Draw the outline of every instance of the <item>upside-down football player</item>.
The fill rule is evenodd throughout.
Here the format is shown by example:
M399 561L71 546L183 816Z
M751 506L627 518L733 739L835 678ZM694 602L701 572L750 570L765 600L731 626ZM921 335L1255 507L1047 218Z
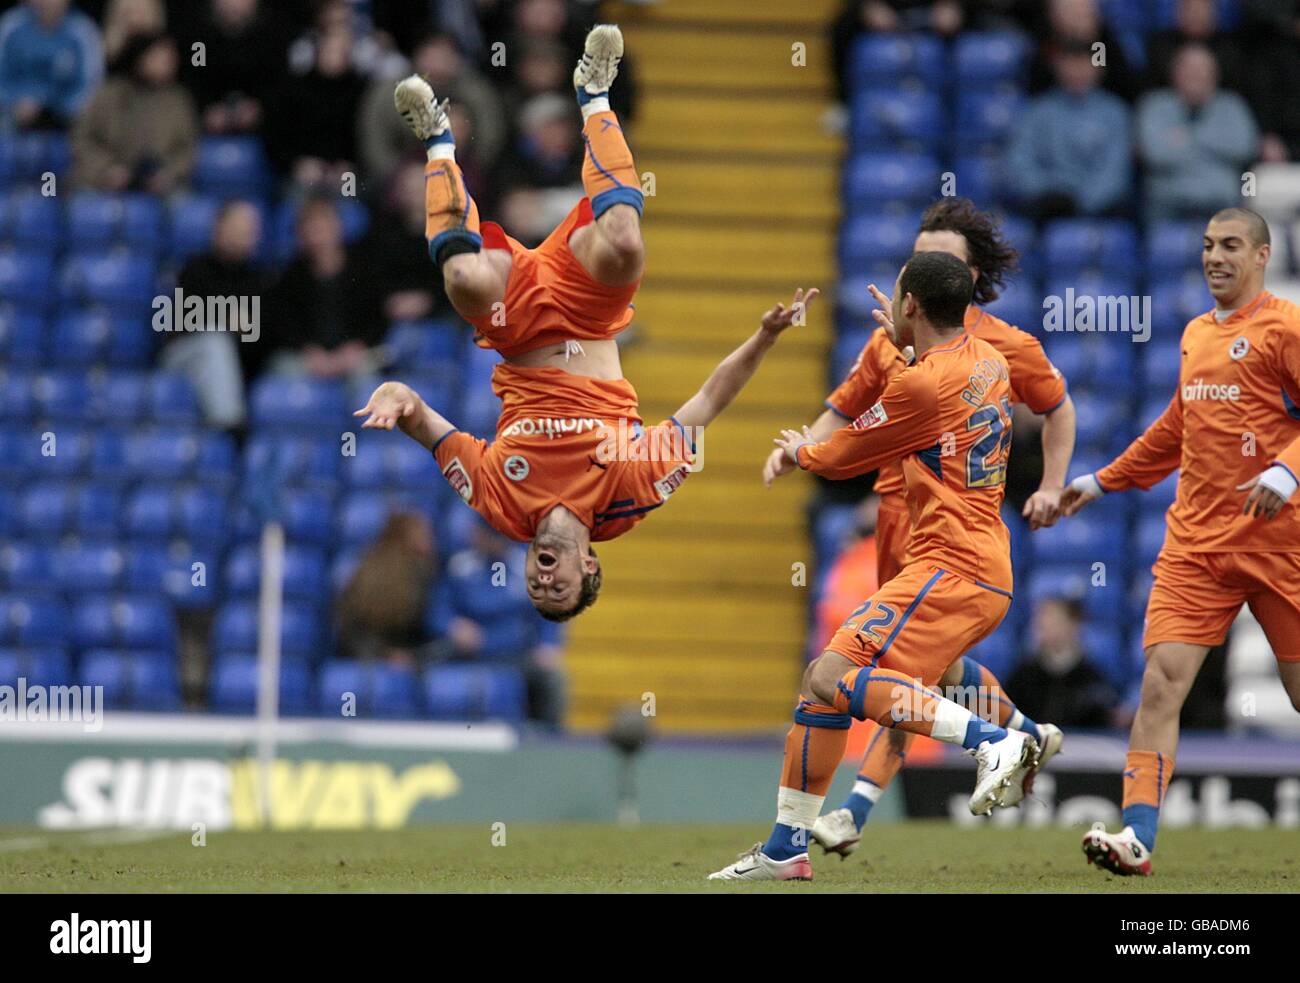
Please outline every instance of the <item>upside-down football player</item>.
M1112 834L1099 822L1083 838L1083 850L1090 863L1120 875L1150 875L1161 803L1174 770L1181 708L1210 649L1221 644L1244 603L1250 607L1272 647L1281 680L1293 705L1300 710L1300 510L1296 503L1300 458L1300 307L1263 289L1271 247L1268 225L1259 214L1244 208L1227 208L1212 216L1203 235L1203 271L1216 307L1185 325L1179 386L1163 414L1110 465L1072 481L1061 502L1064 515L1072 515L1103 494L1151 487L1178 469L1176 500L1166 514L1166 537L1154 566L1143 639L1146 664L1123 775L1123 830Z
M1062 376L1049 361L1038 339L976 306L992 302L1018 259L1014 248L1002 238L995 216L978 210L969 199L952 197L935 202L922 217L913 250L948 252L967 264L974 284L972 304L965 310L965 331L992 344L1008 361L1013 400L1045 418L1042 430L1043 470L1040 486L1024 507L1032 529L1054 524L1075 441L1075 411ZM825 851L847 856L856 848L871 810L904 763L914 735L904 730L886 730L868 721L867 747L850 795L842 805L819 818L812 835ZM890 300L871 286L882 309L873 313L881 326L873 332L846 378L825 401L826 409L811 426L812 435L821 441L874 405L889 382L908 365L906 356L891 342L886 327ZM1020 712L991 671L968 656L953 663L940 681L946 692L978 713L996 713L999 725L1026 731L1037 739L1041 752L1035 771L1060 751L1064 736L1054 724L1034 722ZM902 462L894 460L881 466L874 488L880 499L877 533L877 584L885 585L903 568L913 525L907 509ZM763 477L767 484L795 468L793 462L777 447L765 462Z
M946 252L921 252L910 257L894 285L890 333L895 345L913 348L916 362L894 376L874 406L823 441L810 431L784 431L777 443L795 465L832 479L848 479L901 459L913 531L904 568L853 612L805 672L791 730L787 734L775 825L770 837L709 878L724 880L811 880L808 844L855 718L960 745L977 755L977 778L969 808L977 815L1021 801L1024 779L1040 756L1034 736L986 721L933 689L953 663L996 628L1010 607L1013 587L1009 532L1000 516L1011 435L1011 388L1007 361L993 346L965 331L962 323L973 292L967 264Z
M642 429L636 391L623 377L615 336L627 326L645 260L639 222L643 201L631 154L607 99L624 47L618 27L598 24L589 34L573 79L584 121L584 197L542 245L529 250L491 223L481 222L456 162L448 115L424 80L414 75L397 84L395 106L426 145L426 233L430 255L441 268L450 301L478 331L477 342L500 352L504 360L494 368L493 389L503 402L496 438L491 444L459 431L403 383L384 382L356 415L365 417L363 428L400 429L432 452L449 484L497 530L517 541L530 542L525 568L529 598L541 615L557 622L572 618L595 601L602 582L600 562L589 544L621 536L667 500L692 470L696 437L743 389L782 330L797 322L818 291L797 291L790 309L779 303L764 315L759 330L719 364L704 385L668 421Z

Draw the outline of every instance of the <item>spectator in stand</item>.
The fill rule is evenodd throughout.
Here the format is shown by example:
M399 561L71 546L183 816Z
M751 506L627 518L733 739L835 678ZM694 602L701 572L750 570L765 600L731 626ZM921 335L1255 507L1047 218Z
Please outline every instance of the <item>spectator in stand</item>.
M1025 212L1040 219L1068 216L1099 216L1120 213L1127 205L1131 181L1132 149L1129 109L1120 98L1099 88L1105 70L1093 66L1089 46L1083 42L1067 42L1054 55L1058 86L1031 100L1019 120L1011 140L1006 167L1011 191Z
M177 50L171 38L160 33L135 34L128 40L117 61L118 71L104 84L74 124L71 139L74 161L73 182L79 187L112 192L145 191L162 197L185 185L195 162L199 129L193 102L187 90L177 82Z
M300 75L308 73L316 63L319 44L322 38L336 31L342 31L352 35L354 39L351 51L351 65L356 72L364 77L377 76L381 77L400 76L406 68L406 60L391 47L391 41L383 34L366 30L361 18L355 16L347 0L327 0L320 7L311 27L293 41L288 50L288 61L291 72Z
M337 600L337 614L342 655L349 658L380 661L410 666L415 664L415 650L425 641L424 614L427 597L433 588L437 566L437 554L433 530L428 520L417 512L391 514L375 544L365 554Z
M1056 65L1061 49L1086 50L1091 63L1095 60L1097 70L1104 69L1103 87L1130 103L1141 91L1141 78L1129 65L1123 47L1102 18L1097 0L1050 0L1045 8L1039 7L1046 14L1037 20L1031 35L1043 39L1036 59L1031 69L1029 87L1030 93L1038 93L1050 88L1058 76Z
M1034 649L1030 659L1020 665L1007 681L1007 691L1015 694L1017 705L1031 719L1052 721L1063 727L1106 727L1112 723L1112 712L1119 702L1119 696L1101 674L1087 659L1080 641L1081 605L1073 599L1047 598L1040 602L1033 612L1032 626Z
M210 0L210 7L198 22L192 37L184 38L184 47L188 54L183 63L183 80L194 96L200 111L204 130L211 134L259 133L262 129L267 108L265 103L266 95L279 91L287 71L288 28L273 9L260 7L258 0ZM196 53L192 46L196 44L201 45Z
M569 61L569 53L563 45L553 40L543 39L526 39L511 63L512 82L506 97L511 116L517 115L520 108L534 97L550 92L567 93L571 88L572 65Z
M69 0L30 0L0 16L0 128L11 126L21 129L64 129L87 103L103 77L103 55L98 28L91 19L70 5Z
M1250 57L1243 57L1238 70L1227 76L1246 98L1256 114L1263 133L1259 155L1262 162L1300 161L1300 52L1300 0L1243 0L1241 44Z
M247 367L254 364L254 353L260 348L261 318L266 278L254 261L261 235L260 213L251 203L234 199L223 206L215 221L210 250L189 260L179 272L177 285L185 296L239 298L235 311L251 310L255 297L259 324L203 325L203 331L162 334L164 346L159 356L162 368L186 375L195 388L204 420L209 426L240 432L246 421L244 376ZM251 340L243 342L244 332Z
M310 198L302 205L297 222L299 252L272 291L268 314L268 368L275 372L326 379L348 379L358 382L377 368L378 353L374 349L382 340L386 327L374 287L374 272L365 267L356 253L345 245L341 221L333 202L326 198Z
M135 35L163 33L167 27L165 11L161 0L110 0L104 15L103 46L108 69L114 70L118 69L117 61L129 40Z
M580 182L583 151L576 117L568 99L553 92L533 98L522 110L518 121L519 131L512 145L503 156L493 184L503 190L499 206L503 227L526 244L540 242L563 218L582 194Z
M1200 44L1208 48L1214 55L1219 66L1221 78L1234 79L1238 77L1240 51L1236 37L1219 29L1216 0L1178 0L1174 26L1151 34L1147 42L1146 89L1159 89L1169 84L1175 54L1187 45Z
M1136 110L1137 151L1146 171L1145 211L1148 221L1160 219L1199 219L1220 209L1241 204L1241 174L1254 160L1259 136L1251 111L1241 96L1218 88L1219 70L1212 52L1204 45L1192 44L1179 50L1171 66L1172 88L1156 90L1142 97Z
M455 315L440 286L440 273L429 263L425 227L426 218L424 164L417 160L404 162L393 175L383 211L371 225L370 231L358 247L364 265L374 273L384 318L388 322Z
M481 522L476 525L473 547L455 553L448 562L446 574L431 598L428 619L430 633L446 640L454 658L516 663L522 669L527 684L530 719L557 729L563 724L566 682L562 662L563 627L539 617L528 598L524 570L525 547L502 536Z
M358 155L356 131L357 117L366 82L352 66L352 35L347 29L334 29L320 38L316 48L316 61L311 71L288 81L276 104L273 129L267 135L268 149L275 164L301 188L339 194L345 174L356 174Z
M457 160L465 167L486 171L494 166L506 136L505 115L495 89L461 54L452 38L448 34L432 33L426 35L416 44L409 69L404 67L390 76L377 78L366 91L357 125L362 158L371 181L378 183L386 179L400 160L413 155L419 160L425 159L417 143L413 146L409 129L393 108L393 88L397 79L411 72L418 73L429 81L438 99L449 98L454 111L468 117L473 139L465 141L457 131ZM477 198L483 191L467 175L467 183Z

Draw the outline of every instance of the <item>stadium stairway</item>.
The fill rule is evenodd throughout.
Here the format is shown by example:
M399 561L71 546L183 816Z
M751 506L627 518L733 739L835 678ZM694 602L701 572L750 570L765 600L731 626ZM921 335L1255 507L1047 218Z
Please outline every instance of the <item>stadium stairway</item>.
M661 731L769 731L786 725L801 668L809 589L793 585L799 563L813 573L804 506L811 480L793 474L769 492L760 484L759 467L780 427L797 425L815 415L824 392L835 272L833 249L839 206L840 140L824 132L820 120L831 100L832 80L824 27L833 15L834 0L669 0L653 6L612 5L636 64L641 94L635 126L629 128L639 172L653 174L654 194L646 203L647 272L638 296L635 330L624 350L624 369L641 396L642 413L649 423L664 419L692 394L716 363L756 328L761 313L778 300L788 304L795 287L821 287L824 296L809 312L807 326L790 328L745 392L705 436L702 470L632 534L599 547L607 582L599 603L573 623L569 652L572 680L570 726L583 731L604 728L615 709L654 694L654 726ZM796 43L804 44L805 64L796 66Z

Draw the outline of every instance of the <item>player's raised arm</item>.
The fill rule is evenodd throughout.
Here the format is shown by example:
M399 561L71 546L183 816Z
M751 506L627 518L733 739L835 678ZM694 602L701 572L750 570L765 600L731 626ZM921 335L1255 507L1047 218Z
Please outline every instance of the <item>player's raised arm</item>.
M806 292L801 288L796 291L790 308L780 303L764 314L759 329L738 348L722 360L702 386L674 415L676 422L685 428L706 427L729 405L752 377L768 352L782 333L793 324L802 324L806 308L820 292L816 287Z
M450 422L429 407L417 393L408 386L400 382L390 381L382 384L372 393L365 407L355 411L354 416L364 417L363 428L392 430L394 426L429 450L443 437L456 429Z
M1161 416L1114 461L1093 475L1083 475L1073 480L1061 498L1061 511L1066 516L1072 516L1087 504L1105 493L1133 488L1149 489L1177 469L1181 460L1183 429L1181 392L1176 392Z
M938 398L932 381L909 370L892 381L878 403L850 424L839 429L827 440L818 442L808 427L802 433L785 429L775 443L798 466L827 478L839 480L863 474L937 442L940 435L936 426Z

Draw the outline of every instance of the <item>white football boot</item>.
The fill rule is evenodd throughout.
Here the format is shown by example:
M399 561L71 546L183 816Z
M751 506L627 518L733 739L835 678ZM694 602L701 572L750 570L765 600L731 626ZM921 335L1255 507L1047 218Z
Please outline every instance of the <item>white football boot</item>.
M617 25L600 24L593 27L586 36L584 51L573 73L573 85L579 93L580 101L585 101L583 97L598 97L606 95L617 75L618 67L624 52L624 39Z
M1039 724L1039 750L1037 758L1025 779L1023 785L1023 794L1027 796L1031 792L1036 775L1046 764L1062 750L1064 738L1063 733L1060 728L1052 724Z
M1150 858L1151 854L1137 838L1132 828L1127 826L1119 834L1112 834L1106 831L1104 823L1098 822L1083 836L1082 847L1089 863L1121 876L1151 876L1153 872Z
M987 815L994 808L1017 804L1023 797L1023 782L1038 756L1038 743L1028 734L1013 730L1008 732L1007 737L997 742L987 741L981 743L975 751L978 768L976 786L969 803L970 811L976 815Z
M822 847L825 853L836 853L844 860L859 846L860 834L851 811L846 808L837 808L817 819L812 829L812 836Z
M438 103L428 82L418 75L412 75L399 81L394 89L394 100L395 108L416 136L422 141L427 142L445 134L451 125L447 111L448 99Z
M783 861L776 861L762 853L762 843L756 843L751 849L740 855L737 861L709 875L708 880L775 881L795 880L808 881L813 880L813 873L807 852Z

